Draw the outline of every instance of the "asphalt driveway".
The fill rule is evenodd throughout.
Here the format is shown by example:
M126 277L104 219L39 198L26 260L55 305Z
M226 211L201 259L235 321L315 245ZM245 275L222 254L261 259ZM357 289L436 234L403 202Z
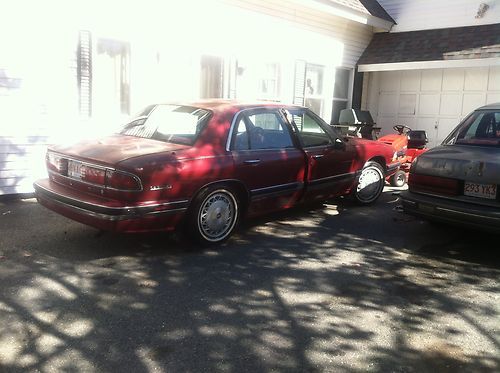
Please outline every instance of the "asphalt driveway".
M0 371L176 372L209 371L392 372L500 372L500 274L499 237L421 222L398 212L398 195L388 187L379 202L371 207L360 207L341 200L319 206L298 209L245 223L231 240L221 247L201 250L172 235L123 235L104 233L68 220L41 207L33 199L0 202Z

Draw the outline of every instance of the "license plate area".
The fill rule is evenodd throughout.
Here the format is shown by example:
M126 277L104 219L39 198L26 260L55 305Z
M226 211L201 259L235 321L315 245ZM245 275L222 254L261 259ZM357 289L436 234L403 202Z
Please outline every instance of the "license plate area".
M76 179L81 179L82 177L82 163L77 161L69 160L68 163L68 177Z
M470 182L465 181L464 186L464 195L474 197L493 200L496 199L497 191L497 185L493 184L482 184Z

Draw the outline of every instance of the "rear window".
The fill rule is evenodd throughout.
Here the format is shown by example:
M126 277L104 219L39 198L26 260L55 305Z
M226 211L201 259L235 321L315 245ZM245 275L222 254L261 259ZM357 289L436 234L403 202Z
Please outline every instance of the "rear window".
M167 142L190 145L194 144L198 136L206 124L210 116L210 112L206 110L189 106L167 105L156 105L145 108L140 115L125 125L119 132L123 135L147 138Z
M478 145L489 146L496 146L500 145L500 111L496 111L478 111L474 112L461 123L447 138L444 143L449 144Z

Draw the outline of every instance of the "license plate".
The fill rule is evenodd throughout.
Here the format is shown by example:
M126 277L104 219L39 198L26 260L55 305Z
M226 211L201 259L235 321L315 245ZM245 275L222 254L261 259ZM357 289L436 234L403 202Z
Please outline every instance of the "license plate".
M495 184L482 184L469 182L465 182L464 187L464 195L469 196L490 199L496 199L497 187Z
M68 176L72 178L81 179L82 175L81 173L82 167L82 163L70 160L68 162Z

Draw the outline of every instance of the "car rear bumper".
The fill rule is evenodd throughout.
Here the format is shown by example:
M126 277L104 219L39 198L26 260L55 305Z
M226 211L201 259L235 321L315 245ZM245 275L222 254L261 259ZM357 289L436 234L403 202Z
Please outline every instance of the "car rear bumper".
M172 230L181 220L187 210L188 200L157 203L153 202L127 203L84 194L61 185L47 179L43 179L34 182L35 195L39 203L47 208L76 221L103 230L127 232L137 232L167 230Z
M406 191L401 193L402 204L404 212L412 215L421 217L432 220L459 225L466 226L471 228L500 233L500 209L494 207L477 205L436 197Z

